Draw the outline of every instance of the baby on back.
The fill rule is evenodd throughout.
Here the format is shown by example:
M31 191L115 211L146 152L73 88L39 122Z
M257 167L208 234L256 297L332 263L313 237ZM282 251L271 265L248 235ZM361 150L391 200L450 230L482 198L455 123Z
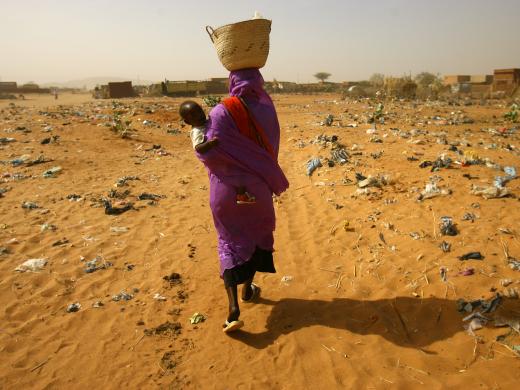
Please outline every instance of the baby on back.
M188 100L184 102L180 105L179 113L184 122L192 126L190 133L193 149L202 155L219 144L219 140L216 138L208 140L206 136L206 132L207 118L205 113L201 106L196 102ZM236 204L252 204L256 202L256 200L254 196L247 192L245 186L239 186L235 189L237 193L236 198Z

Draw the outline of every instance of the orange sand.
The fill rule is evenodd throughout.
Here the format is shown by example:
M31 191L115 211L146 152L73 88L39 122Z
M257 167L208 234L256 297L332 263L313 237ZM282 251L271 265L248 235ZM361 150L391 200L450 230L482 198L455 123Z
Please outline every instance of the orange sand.
M245 329L229 338L220 331L227 309L227 300L218 273L215 233L208 204L208 175L191 150L187 127L178 135L166 133L166 125L180 129L176 112L180 99L155 99L121 100L133 113L134 139L123 139L103 125L107 120L93 115L113 112L111 102L63 96L55 103L72 104L70 114L61 117L56 107L46 110L57 113L47 117L38 112L54 102L24 101L26 108L13 110L6 101L0 101L0 137L15 137L17 142L0 146L0 161L28 154L34 159L41 154L55 161L29 167L0 166L0 173L21 173L34 177L16 181L4 175L0 188L11 188L0 200L0 244L11 252L0 257L0 389L131 388L262 389L478 388L513 389L520 378L520 361L509 349L493 340L507 329L485 328L476 332L477 340L463 329L462 315L456 311L456 300L492 297L492 287L501 292L500 279L510 278L517 287L520 274L505 265L502 242L508 246L510 255L520 259L520 210L517 198L485 199L469 194L470 184L490 184L498 172L484 166L456 167L432 173L405 159L409 156L432 160L448 149L431 134L413 137L427 142L420 146L392 134L389 128L446 130L448 141L466 139L479 154L503 165L520 166L518 155L503 149L483 149L489 143L520 145L518 134L504 139L479 130L499 126L493 115L501 116L506 109L493 106L450 107L388 103L386 109L395 115L377 131L384 143L370 143L367 123L355 128L323 127L318 124L331 112L345 124L355 122L349 115L369 112L367 102L348 103L335 96L275 96L282 129L281 163L292 185L277 201L276 261L277 275L258 275L256 282L263 288L260 303L241 306ZM313 156L329 157L330 150L308 143L321 133L337 135L349 151L357 143L362 153L343 166L322 167L309 179L305 174L305 162ZM353 180L355 174L389 173L396 182L370 195L351 196L358 187L343 184L344 177ZM117 216L107 216L97 201L112 189L132 191L126 200L135 202L137 210ZM478 121L474 124L446 126L416 124L425 116L446 115L459 109ZM438 184L452 189L453 195L417 202L417 193L435 173L445 179ZM41 273L17 273L14 268L29 258L45 257L49 262ZM453 217L461 233L454 237L439 237L438 219L445 214ZM146 337L143 331L166 322L180 322L181 331ZM88 274L84 273L85 262L99 255L114 266ZM134 199L141 191L166 195L154 205ZM482 251L486 260L462 262L455 257L473 250ZM110 298L123 290L131 293L135 289L133 300L114 303ZM64 169L56 178L41 178L42 171L58 165ZM129 181L127 187L114 188L117 178L135 174L141 180ZM175 271L181 275L183 283L171 285L161 278ZM195 311L207 316L204 323L191 326L189 319ZM59 134L59 142L40 146L40 139ZM437 247L443 239L452 243L451 253L444 253ZM507 184L512 193L520 196L520 179ZM35 201L41 209L22 210L22 201ZM64 309L75 301L83 306L77 313L67 313ZM159 143L171 156L145 150ZM474 223L460 220L466 211L478 216ZM476 269L473 276L457 276L466 266ZM448 268L448 283L440 280L439 267ZM58 226L56 231L39 231L44 222ZM142 126L144 119L154 120L161 128ZM31 133L4 132L25 125ZM66 199L69 194L82 195L79 203ZM114 233L110 227L128 227L128 232ZM155 292L167 298L165 302L152 299ZM52 246L63 237L69 240L66 245ZM383 150L382 158L374 159L369 154ZM479 178L471 181L461 176L466 172ZM105 303L100 309L91 307L96 300ZM499 228L509 228L514 234L500 233ZM47 125L54 127L49 133L41 131ZM346 220L354 232L343 229ZM157 111L145 114L146 106ZM387 246L378 238L382 232ZM77 110L88 116L74 116Z

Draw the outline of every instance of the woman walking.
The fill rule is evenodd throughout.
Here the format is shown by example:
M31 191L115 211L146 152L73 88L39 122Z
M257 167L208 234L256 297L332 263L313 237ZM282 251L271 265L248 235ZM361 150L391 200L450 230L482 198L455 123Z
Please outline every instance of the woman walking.
M258 296L261 289L252 282L256 272L276 272L273 261L275 218L272 195L278 195L287 189L289 184L277 161L280 138L280 129L274 104L263 88L264 81L258 69L245 69L230 72L230 96L211 111L206 130L207 139L218 139L218 146L198 156L207 168L210 182L210 205L218 238L218 253L220 261L220 274L223 279L229 302L229 313L224 325L224 332L230 332L240 328L245 324L239 318L240 314L237 285L242 284L241 302L253 302ZM243 188L254 201L242 202L237 201L237 188Z

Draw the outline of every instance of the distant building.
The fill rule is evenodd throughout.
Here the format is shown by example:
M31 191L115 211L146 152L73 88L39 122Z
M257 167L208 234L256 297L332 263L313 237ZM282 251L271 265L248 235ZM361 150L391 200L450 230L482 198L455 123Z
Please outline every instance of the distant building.
M493 80L494 79L493 75L446 75L444 77L443 84L448 87L450 87L451 92L453 93L485 95L489 94L491 91Z
M191 80L181 81L170 81L166 80L163 84L163 94L170 96L194 96L198 94L203 94L207 92L207 86L205 81L195 81Z
M0 94L1 92L10 93L17 92L18 87L16 82L0 82Z
M135 97L136 94L132 86L132 81L127 81L123 82L108 82L108 98L118 98Z
M471 79L471 75L445 75L444 77L443 84L447 86L455 85L456 84L469 83Z
M494 70L494 74L493 89L494 92L505 92L506 94L510 94L514 93L516 89L520 86L520 68L511 68L509 69L498 69Z

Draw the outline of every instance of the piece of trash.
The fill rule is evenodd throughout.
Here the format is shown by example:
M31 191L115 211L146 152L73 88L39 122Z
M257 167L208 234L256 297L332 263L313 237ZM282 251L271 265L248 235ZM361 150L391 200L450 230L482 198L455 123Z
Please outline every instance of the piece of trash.
M474 269L472 268L468 268L464 270L459 272L459 275L464 276L469 276L474 275Z
M0 256L5 255L10 253L9 249L5 247L0 247Z
M69 240L66 238L62 238L64 239L61 239L57 241L52 244L53 247L65 245L69 243Z
M115 227L110 227L110 231L116 233L124 233L129 231L129 228L127 227L123 227L113 226Z
M129 210L133 209L133 204L129 203L121 207L116 207L112 206L111 202L105 199L104 198L103 202L105 209L105 214L110 215L119 215Z
M42 232L49 230L49 231L53 231L57 230L57 228L56 226L52 224L45 223L41 225L40 230Z
M24 201L21 207L24 209L29 209L27 210L35 209L39 208L39 205L33 202Z
M507 260L510 268L513 270L518 271L520 271L520 261L511 257L510 256Z
M347 220L345 220L343 224L343 229L347 232L354 232L355 230L355 228L351 226L350 227L350 222Z
M128 181L136 180L140 180L139 177L135 176L123 176L117 180L114 186L117 187L119 187L126 186Z
M106 269L114 265L110 262L105 262L101 256L96 256L93 260L86 262L85 265L86 266L84 270L85 273L92 273L98 271L96 270ZM103 264L98 265L98 261L99 262L103 260Z
M306 168L307 170L307 176L311 176L313 173L317 168L322 166L321 160L318 158L313 158L307 162Z
M392 184L392 180L390 176L388 175L378 175L374 177L370 175L369 176L364 179L365 180L358 181L357 185L358 185L359 188L376 187L380 188L386 185Z
M62 170L62 168L58 166L54 167L53 167L43 172L42 176L45 178L53 178L57 176Z
M289 275L286 275L282 277L281 280L282 283L288 284L293 281L294 277Z
M442 266L439 270L441 279L444 282L448 281L447 280L447 269L443 267Z
M445 241L443 241L439 246L440 249L445 253L450 252L451 248L451 244Z
M446 196L451 194L453 192L449 189L441 188L438 187L436 183L427 183L424 190L422 190L418 198L419 201L427 199L429 199L440 196Z
M502 287L506 287L513 283L512 279L502 279L501 278L500 283Z
M349 156L348 152L343 148L339 148L341 149L333 149L331 152L331 157L333 161L342 165L348 162Z
M506 234L512 235L513 233L510 229L502 227L498 228L498 229L501 233Z
M198 324L205 321L206 319L206 318L203 314L196 312L190 318L190 323L193 324Z
M166 197L165 195L160 195L148 193L143 193L139 195L138 196L138 200L151 200L156 201L160 199L162 199Z
M464 214L462 218L463 221L469 221L474 222L476 218L475 214L467 212L467 213Z
M488 186L488 187L477 186L473 185L471 190L471 194L481 196L486 199L499 198L506 197L510 195L509 190L505 187Z
M467 260L483 260L484 258L484 256L479 252L470 252L458 257L458 259L462 261Z
M334 118L334 116L330 114L329 114L321 124L329 127L333 124Z
M131 294L121 291L120 293L112 296L112 300L116 302L121 301L128 301L132 299L133 299L134 296Z
M35 259L30 259L21 264L16 268L15 267L15 271L22 272L37 272L43 270L43 269L47 263L47 260L43 258L37 258Z
M66 311L68 313L78 312L81 308L81 304L78 302L74 303L73 303L67 306Z
M447 216L443 216L445 217L441 217L440 227L440 231L442 235L453 236L457 235L458 233L457 229L454 223L452 218Z
M93 303L92 306L94 308L100 308L104 306L103 302L99 301L97 301Z
M82 197L81 195L74 194L70 194L66 196L69 201L79 201L83 198Z
M174 272L169 275L164 276L163 279L164 280L170 283L170 285L178 284L182 283L181 276L179 273L176 273Z
M163 296L158 293L156 293L153 295L153 299L160 301L166 301L167 299L167 298Z

